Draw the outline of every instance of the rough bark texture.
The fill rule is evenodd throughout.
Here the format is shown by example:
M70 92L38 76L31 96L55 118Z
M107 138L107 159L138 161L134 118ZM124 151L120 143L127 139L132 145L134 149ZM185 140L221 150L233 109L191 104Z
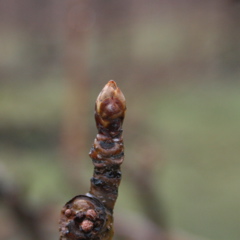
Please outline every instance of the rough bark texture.
M92 159L94 166L94 173L91 182L90 192L85 195L78 195L65 204L61 212L60 223L60 239L73 240L78 240L82 239L89 240L111 240L113 236L113 210L118 194L118 189L121 179L121 174L120 165L122 164L124 155L123 148L122 129L122 125L126 108L125 100L124 96L113 80L108 82L99 95L96 101L95 110L95 117L98 133L89 154Z

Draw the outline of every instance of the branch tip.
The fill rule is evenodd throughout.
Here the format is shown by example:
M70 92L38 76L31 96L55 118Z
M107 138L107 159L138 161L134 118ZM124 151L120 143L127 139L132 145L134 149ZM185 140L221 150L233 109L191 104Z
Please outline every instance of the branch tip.
M126 108L126 102L125 98L123 94L115 82L116 81L110 80L105 86L100 93L97 98L96 103L96 113L98 114L104 119L108 118L109 120L121 117L124 117L124 115Z

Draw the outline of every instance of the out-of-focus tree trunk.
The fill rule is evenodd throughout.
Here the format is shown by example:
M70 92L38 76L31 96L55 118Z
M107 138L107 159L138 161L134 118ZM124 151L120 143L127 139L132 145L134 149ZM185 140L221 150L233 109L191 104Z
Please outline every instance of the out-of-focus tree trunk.
M234 76L235 74L239 74L240 58L240 29L239 25L240 21L240 1L236 0L225 0L222 5L222 13L223 15L221 27L222 31L221 37L222 41L221 42L221 46L220 65L221 73L231 74L231 76ZM226 80L229 81L229 79Z
M66 71L66 96L64 118L62 132L62 149L66 162L66 166L71 165L71 171L69 175L73 180L79 181L80 157L84 154L88 152L85 144L88 134L87 129L88 109L89 97L87 93L89 92L88 88L89 84L89 68L88 63L89 51L89 43L90 33L93 22L93 13L90 5L90 1L84 0L74 1L76 0L71 0L66 3L66 46L64 64Z
M99 79L104 81L112 79L117 81L119 83L122 79L126 80L131 72L131 32L130 34L131 26L131 1L124 0L120 1L116 0L108 1L103 1L93 0L95 12L96 12L96 34L95 38L97 47L96 52L96 58L101 60L94 63L95 70L95 74Z

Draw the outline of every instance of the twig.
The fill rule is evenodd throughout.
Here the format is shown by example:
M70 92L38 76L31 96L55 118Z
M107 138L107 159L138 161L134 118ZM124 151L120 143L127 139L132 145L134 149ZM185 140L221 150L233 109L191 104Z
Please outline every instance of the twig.
M94 142L93 146L90 151L90 157L92 158L94 166L94 174L91 180L91 187L89 192L85 195L78 195L65 204L61 212L60 223L60 239L73 240L85 239L88 240L111 240L113 236L113 210L118 194L118 189L121 179L121 174L120 165L122 164L124 155L123 148L122 129L122 125L126 109L126 105L124 96L113 80L108 82L99 95L96 101L95 110L95 117L98 133Z

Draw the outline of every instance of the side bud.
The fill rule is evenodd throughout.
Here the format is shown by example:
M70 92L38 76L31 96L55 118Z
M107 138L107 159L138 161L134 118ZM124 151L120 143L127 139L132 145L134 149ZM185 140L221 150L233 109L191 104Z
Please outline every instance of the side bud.
M61 212L60 222L60 226L59 230L61 235L60 239L75 240L84 239L82 240L87 240L91 239L92 240L105 239L104 237L105 235L109 236L113 235L112 222L112 216L98 199L92 196L82 195L78 195L65 204Z

